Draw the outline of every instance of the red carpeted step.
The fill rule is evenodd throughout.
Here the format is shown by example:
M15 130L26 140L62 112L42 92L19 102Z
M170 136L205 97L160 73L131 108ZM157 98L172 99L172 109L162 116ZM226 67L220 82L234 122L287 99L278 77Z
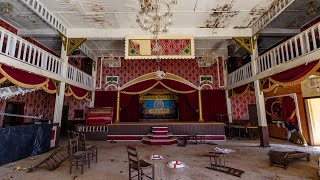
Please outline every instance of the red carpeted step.
M152 127L152 130L159 131L168 131L168 127Z
M168 131L163 131L165 130L161 131L156 130L158 131L152 130L152 133L155 135L167 135L168 133Z
M167 135L156 135L152 133L150 133L146 135L148 136L148 137L152 139L169 139L172 137L170 136L174 136L170 133L165 134Z
M144 144L155 145L167 145L176 144L177 142L177 138L173 137L171 137L168 139L152 139L148 137L145 137L142 139Z

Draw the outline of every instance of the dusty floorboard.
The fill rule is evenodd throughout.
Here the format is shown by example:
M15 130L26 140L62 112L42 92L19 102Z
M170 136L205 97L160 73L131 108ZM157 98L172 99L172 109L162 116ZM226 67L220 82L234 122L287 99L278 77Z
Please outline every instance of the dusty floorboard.
M253 180L279 180L312 179L320 179L317 175L318 167L318 161L320 153L320 148L312 147L305 148L294 145L281 140L272 139L270 148L264 148L258 147L258 141L237 141L215 142L219 145L210 145L206 144L194 145L188 145L185 147L179 147L175 145L165 146L153 146L145 145L139 142L119 142L115 143L105 142L91 142L99 147L99 152L98 163L92 163L91 168L85 168L82 175L79 170L74 170L73 174L69 174L69 159L63 163L54 171L48 171L44 165L32 172L28 173L24 170L13 170L19 167L27 167L44 159L48 153L14 162L0 167L0 179L7 180L11 179L24 180L28 179L36 180L41 179L52 180L56 179L67 180L73 179L106 180L117 180L128 179L128 168L125 144L137 145L141 158L148 160L149 155L154 154L159 154L163 156L165 160L149 161L155 164L156 180L185 180L236 179L240 178L204 168L209 165L209 158L201 156L215 148L215 147L232 149L236 151L226 155L226 165L235 168L246 171L240 179ZM304 160L299 160L289 165L287 170L277 167L270 166L267 153L270 149L277 150L297 150L311 153L311 163ZM181 169L170 169L166 167L166 161L177 160L186 162L186 167Z

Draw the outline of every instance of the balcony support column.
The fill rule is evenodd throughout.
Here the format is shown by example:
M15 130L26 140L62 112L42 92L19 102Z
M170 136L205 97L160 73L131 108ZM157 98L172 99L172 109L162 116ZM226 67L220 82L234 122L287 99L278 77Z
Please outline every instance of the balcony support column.
M94 89L96 89L96 82L97 84L96 80L97 72L97 68L96 70L97 66L98 58L96 57L95 61L93 61L92 65L92 69L93 85ZM95 97L95 91L93 91L92 90L91 95L90 107L94 107Z
M259 79L254 81L254 85L256 102L257 111L258 121L258 129L260 140L260 146L263 147L270 147L269 140L269 136L267 124L265 106L264 95L260 88L261 88L260 85ZM258 49L257 42L254 42L253 47L254 47L251 59L252 71L252 75L254 76L257 74L256 59L259 55L258 53Z
M55 104L54 112L53 123L57 123L59 124L58 129L56 129L54 133L55 133L53 142L55 142L50 146L52 147L56 146L59 142L60 131L61 127L62 113L63 109L64 97L65 88L66 84L64 81L60 81L58 86L57 89ZM63 60L62 71L62 76L63 78L67 78L68 59L68 57L66 54L66 49L65 49L62 44L61 51L61 60Z

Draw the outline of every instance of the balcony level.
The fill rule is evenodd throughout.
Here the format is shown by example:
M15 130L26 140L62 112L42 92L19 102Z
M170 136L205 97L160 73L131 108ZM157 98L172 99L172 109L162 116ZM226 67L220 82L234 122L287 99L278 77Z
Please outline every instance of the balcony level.
M227 75L227 89L231 89L272 75L279 73L310 62L315 61L320 59L320 22L311 27L284 42L263 54L258 57L252 62L245 65L233 72Z
M64 63L63 60L31 43L20 37L0 27L0 64L4 64L10 66L23 70L59 81L65 82L68 84L85 89L90 91L94 91L94 78L84 72L69 64ZM65 68L66 75L64 76L62 75Z

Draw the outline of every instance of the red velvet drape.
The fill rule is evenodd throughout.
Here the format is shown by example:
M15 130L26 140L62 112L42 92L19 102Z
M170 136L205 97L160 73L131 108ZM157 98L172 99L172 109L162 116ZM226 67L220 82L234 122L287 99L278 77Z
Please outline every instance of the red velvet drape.
M140 111L141 106L139 103L139 95L131 95L121 94L120 99L120 105L121 109L120 114L120 121L123 122L138 122L140 117L140 115L141 109Z
M89 90L87 90L77 87L70 85L70 88L75 95L79 97L82 97L87 95L88 91Z
M139 92L147 89L151 87L156 83L157 83L157 81L153 79L149 80L148 80L141 82L137 83L123 89L122 90L122 91L129 92Z
M117 99L117 92L115 91L96 91L95 94L95 98L94 107L114 107L113 119L117 118L116 117L116 113Z
M188 91L195 90L194 88L190 86L180 82L172 80L166 79L164 79L160 81L162 82L162 83L170 88L174 90L181 91Z
M245 85L240 86L233 89L232 89L234 93L239 94L241 94L247 89L248 85L249 84L245 84Z
M296 109L294 99L288 96L284 96L283 98L282 96L282 116L284 120L288 122L292 122L292 123L297 125L297 121L296 116L295 114L292 118L290 117Z
M196 121L198 120L198 116L197 109L194 109L189 102L187 95L188 94L179 94L178 100L179 116L179 120L182 121Z
M11 81L8 77L8 79L15 84L17 83L13 82L14 81L28 85L36 85L44 83L47 79L48 78L44 77L31 73L14 68L7 66L2 64L1 67L4 72L5 73L13 79Z
M306 65L302 65L291 69L271 76L271 78L277 81L284 82L282 83L291 82L297 80L300 78L301 78L307 74L310 71L317 65L319 61L315 61L311 62Z
M224 90L204 90L200 93L202 93L202 109L203 117L204 121L221 121L219 118L218 120L216 114L227 114L227 110L226 103L225 94ZM227 121L227 116L224 116L222 120L225 121Z

